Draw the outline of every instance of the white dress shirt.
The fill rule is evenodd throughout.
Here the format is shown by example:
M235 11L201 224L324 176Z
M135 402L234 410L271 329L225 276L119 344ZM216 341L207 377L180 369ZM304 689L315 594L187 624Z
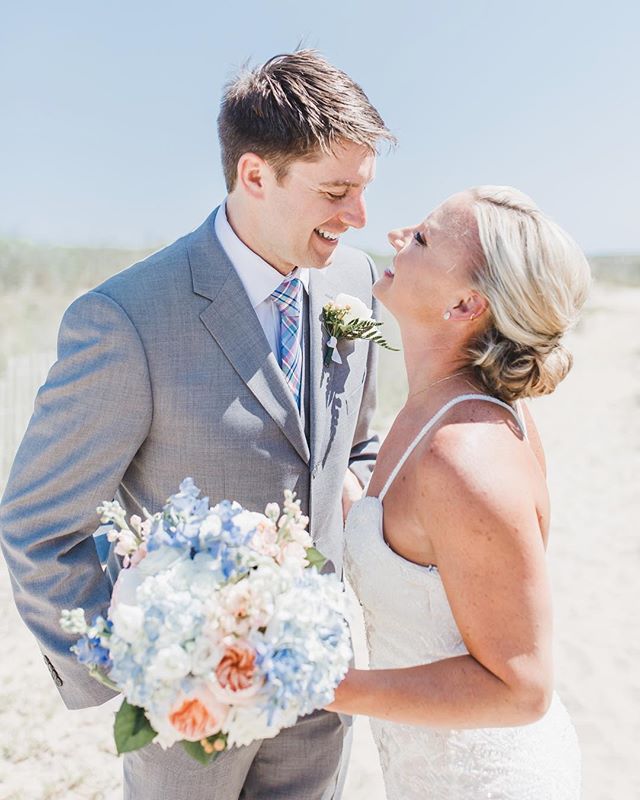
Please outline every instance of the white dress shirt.
M226 217L226 200L221 206L215 218L215 232L221 245L237 272L257 316L268 342L278 361L280 346L280 313L271 295L286 277L297 277L302 281L305 291L308 292L309 268L296 268L288 276L284 276L243 243L233 230Z

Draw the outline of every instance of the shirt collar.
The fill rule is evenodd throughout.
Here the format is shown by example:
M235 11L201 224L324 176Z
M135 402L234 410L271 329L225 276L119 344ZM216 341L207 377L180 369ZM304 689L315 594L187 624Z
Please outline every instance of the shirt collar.
M221 205L215 218L215 232L220 243L237 272L252 305L255 308L271 296L272 292L281 284L285 277L298 277L302 282L308 293L309 269L297 267L288 276L284 276L241 241L232 228L226 216L226 199Z

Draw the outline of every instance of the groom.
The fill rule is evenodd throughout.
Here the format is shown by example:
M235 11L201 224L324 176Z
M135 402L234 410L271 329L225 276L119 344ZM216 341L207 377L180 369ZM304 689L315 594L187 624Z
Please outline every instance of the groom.
M34 414L13 466L0 510L0 532L20 614L37 638L49 670L69 709L102 703L114 694L89 677L68 650L72 642L59 628L60 609L83 606L89 618L109 606L111 586L100 565L92 537L99 503L117 496L130 515L160 509L185 476L191 476L212 504L228 497L255 511L281 499L286 488L296 491L316 545L340 572L342 557L342 506L358 495L373 465L379 443L370 430L375 390L375 347L364 341L338 343L341 361L323 365L326 335L321 326L322 306L343 291L371 305L373 267L366 255L339 244L342 233L365 224L364 190L374 176L376 144L393 138L359 86L312 51L298 51L241 74L225 90L219 118L219 132L228 197L198 229L77 299L65 314L60 330L57 360L37 398ZM208 768L192 762L179 745L166 752L154 744L124 757L125 797L137 800L327 799L341 796L345 722L335 714L319 710L274 738L224 753Z

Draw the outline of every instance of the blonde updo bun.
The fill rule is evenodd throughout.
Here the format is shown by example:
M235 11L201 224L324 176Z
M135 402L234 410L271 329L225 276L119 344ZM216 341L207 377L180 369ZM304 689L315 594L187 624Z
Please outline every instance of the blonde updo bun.
M575 323L587 297L591 281L589 265L580 248L561 228L544 215L526 195L510 187L482 186L471 190L473 212L477 222L481 251L474 273L475 286L488 300L491 316L489 324L482 334L469 344L468 353L477 378L488 392L511 402L521 398L550 394L571 370L573 358L559 340Z

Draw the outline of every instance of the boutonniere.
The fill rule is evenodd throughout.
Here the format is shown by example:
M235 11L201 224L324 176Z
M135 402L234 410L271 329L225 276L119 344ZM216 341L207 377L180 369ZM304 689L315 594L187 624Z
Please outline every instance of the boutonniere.
M343 363L337 349L338 339L360 339L369 340L387 349L397 351L398 349L390 346L376 330L384 323L372 319L372 311L360 299L341 292L334 300L327 303L323 306L322 321L329 337L325 349L324 363L326 367L332 362Z

